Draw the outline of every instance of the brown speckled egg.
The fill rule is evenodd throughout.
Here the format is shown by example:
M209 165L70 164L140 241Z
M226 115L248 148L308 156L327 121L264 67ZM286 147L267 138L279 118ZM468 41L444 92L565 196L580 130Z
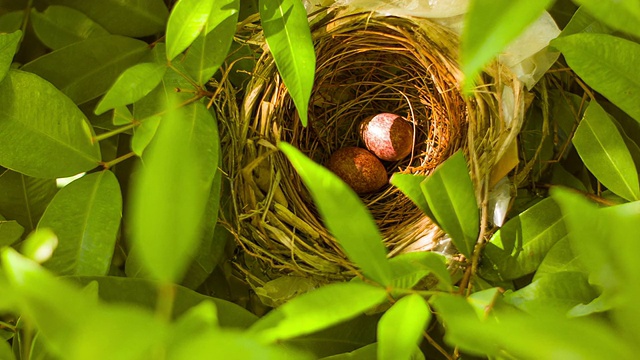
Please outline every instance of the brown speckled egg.
M413 144L413 126L407 121L400 116L389 113L382 113L363 120L360 125L360 136L367 148L380 159L388 161L395 161L403 159L411 153Z
M371 153L365 149L354 147L346 147L333 152L326 166L337 175L353 189L357 194L364 194L374 192L386 185L388 181L386 170L381 162Z

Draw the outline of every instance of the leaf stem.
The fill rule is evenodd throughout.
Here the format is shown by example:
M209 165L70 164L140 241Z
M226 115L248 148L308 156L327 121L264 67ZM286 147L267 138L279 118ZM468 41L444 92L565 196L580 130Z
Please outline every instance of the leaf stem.
M102 162L101 165L105 170L107 170L116 165L136 155L134 152L130 152L128 153L108 162Z
M172 318L174 302L175 301L176 289L174 283L164 282L158 285L158 295L156 307L156 315L161 319L166 322L170 322Z
M439 352L448 360L454 360L455 358L448 353L444 348L429 335L427 331L423 331L423 336L431 346L432 346Z
M93 143L101 141L107 139L111 137L125 132L134 128L139 125L139 121L133 121L132 123L113 130L94 136L92 140Z

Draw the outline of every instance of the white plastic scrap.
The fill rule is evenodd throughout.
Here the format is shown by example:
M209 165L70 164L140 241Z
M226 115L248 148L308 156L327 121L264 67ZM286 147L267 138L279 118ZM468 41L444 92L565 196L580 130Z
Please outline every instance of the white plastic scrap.
M511 199L511 182L507 177L505 177L500 180L490 192L489 197L488 209L493 215L492 221L496 226L500 227L504 224Z

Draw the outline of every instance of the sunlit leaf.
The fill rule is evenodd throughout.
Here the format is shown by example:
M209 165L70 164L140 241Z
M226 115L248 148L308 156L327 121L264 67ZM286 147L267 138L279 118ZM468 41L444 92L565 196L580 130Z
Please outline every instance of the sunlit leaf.
M100 148L92 139L93 130L83 113L65 96L50 84L34 74L16 70L11 70L0 84L0 126L0 165L34 177L49 178L66 177L95 168L101 159Z
M122 209L122 200L120 186L114 174L110 170L87 175L74 181L59 191L49 205L38 224L38 228L51 228L58 237L59 244L51 259L45 263L45 266L58 274L71 275L107 275L110 267L121 219Z
M37 179L12 171L8 170L0 174L0 213L6 217L15 220L23 227L27 233L35 228L46 207L58 190L56 185L56 181L52 179Z
M29 235L29 236L25 241L21 243L20 250L25 257L35 262L40 263L47 261L50 258L57 247L58 243L58 239L51 229L43 228L45 229L37 229Z
M584 268L581 264L579 257L572 250L568 236L558 241L548 252L536 271L533 281L538 280L546 275L565 271L569 272L574 271L580 271L584 272Z
M9 70L12 61L15 54L18 49L18 45L22 37L22 31L19 30L9 34L4 34L0 33L0 82L3 80Z
M633 358L636 351L607 324L586 319L568 319L553 312L533 315L519 312L504 312L480 321L469 303L462 297L443 294L433 297L430 303L446 327L445 342L471 355L501 358L542 358L546 359L559 358L593 359L606 358Z
M437 222L443 230L451 236L453 242L461 253L470 258L479 234L479 213L473 184L470 177L465 158L462 152L458 151L438 167L421 185L425 198Z
M98 37L108 35L108 31L81 12L72 8L54 5L48 7L41 13L34 9L31 13L31 19L34 31L39 40L48 47L55 50L79 41L92 37Z
M594 18L584 7L580 7L573 15L570 21L564 28L560 36L568 36L574 34L585 32L586 33L610 33L613 31L611 29Z
M535 271L553 245L566 236L567 232L560 209L554 201L548 198L543 200L510 220L494 234L484 250L483 262L481 270L484 278L495 280L506 280L515 279Z
M167 50L166 54L167 60L171 61L193 43L193 42L203 30L212 11L214 0L179 0L173 8L169 17L167 24L166 36Z
M96 1L74 0L49 0L48 2L55 5L64 5L73 8L82 12L102 26L110 33L135 37L142 37L152 35L161 32L164 28L168 15L168 10L163 0L106 0Z
M272 311L255 323L251 329L263 342L273 342L311 333L352 318L385 301L387 295L385 290L379 287L357 282L336 283L322 287L297 297Z
M11 348L9 343L6 341L0 341L0 358L8 360L14 360L16 359Z
M272 54L284 83L296 106L302 124L306 127L308 115L308 105L314 80L315 70L315 52L311 37L306 11L301 1L297 0L259 0L261 22L267 43Z
M397 287L405 289L409 289L416 285L419 281L427 275L432 274L438 279L438 287L447 290L451 290L452 284L452 279L446 264L446 260L444 256L433 252L424 251L426 252L413 252L405 253L395 256L389 260L393 275L392 287Z
M214 74L223 63L229 51L236 29L236 25L238 18L240 4L239 0L225 0L221 1L214 1L212 10L205 25L203 32L198 36L189 48L183 61L183 65L188 72L199 85L204 85Z
M621 134L609 116L601 106L594 101L592 101L586 111L583 119L577 129L572 141L585 165L602 184L618 195L628 200L640 200L640 183L638 177L638 170Z
M461 66L466 79L464 84L467 91L472 90L473 80L484 66L539 17L543 14L544 10L554 2L550 0L472 0L469 5L469 10L465 17L465 24L462 35L461 44Z
M73 100L77 105L93 99L105 93L112 85L120 74L128 68L135 64L146 54L150 51L148 44L142 41L117 35L110 35L102 37L91 38L75 43L42 56L24 65L22 70L37 74L50 82Z
M427 177L422 175L394 173L391 177L389 182L400 190L421 210L435 222L435 216L432 214L428 204L422 191L421 184Z
M366 276L382 284L389 284L391 276L391 270L386 258L387 251L382 241L382 237L371 214L354 191L337 176L329 170L314 162L288 143L280 143L279 147L285 154L291 162L307 187L308 187L326 226L336 238L349 258L360 267Z
M640 122L640 104L634 99L640 91L640 74L637 70L636 59L640 58L640 44L615 36L604 34L583 33L555 39L550 44L562 52L568 64L586 83L639 122Z
M211 184L203 182L204 170L194 145L190 142L191 128L182 123L187 119L185 109L176 109L168 112L162 119L155 141L146 152L143 166L134 185L130 210L132 229L133 245L139 252L140 260L153 277L163 281L175 282L181 279L196 248L201 234L200 222Z
M160 63L141 63L131 67L122 73L113 85L104 96L96 108L95 113L99 115L111 109L122 106L134 103L151 92L162 80L167 69L167 65Z
M416 346L419 344L428 323L431 317L431 312L427 303L421 296L414 294L402 298L398 301L383 315L378 324L378 359L411 359Z
M576 3L580 4L592 15L596 18L612 28L629 33L636 36L640 36L640 3L634 0L601 1L597 0L575 0Z
M565 315L570 309L579 304L587 304L597 297L597 291L589 284L587 275L581 272L571 272L563 271L549 274L514 292L506 295L506 301L525 311L533 314L540 313L548 313L555 312L560 316Z

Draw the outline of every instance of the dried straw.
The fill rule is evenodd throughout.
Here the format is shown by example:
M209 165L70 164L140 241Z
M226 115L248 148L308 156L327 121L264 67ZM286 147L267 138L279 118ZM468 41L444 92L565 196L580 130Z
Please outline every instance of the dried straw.
M474 94L466 99L459 91L462 75L457 63L458 37L438 24L425 20L395 17L383 17L367 13L328 16L312 25L312 32L317 58L316 76L309 112L309 127L303 127L267 47L258 61L239 109L229 85L223 90L217 106L222 109L224 166L232 195L231 213L222 219L242 250L236 265L254 286L284 275L310 277L319 282L343 280L358 275L357 269L348 261L336 241L324 226L307 190L286 158L275 147L279 141L290 142L320 164L325 163L332 152L343 146L360 146L356 127L360 120L379 112L390 112L405 116L415 127L415 146L409 158L385 166L389 173L427 174L461 147L467 156L479 203L486 203L492 170L514 142L521 125L524 108L522 85L498 63L489 67ZM408 251L438 250L439 239L444 235L412 202L389 184L379 192L361 197L377 222L391 256ZM507 100L516 106L507 106Z

